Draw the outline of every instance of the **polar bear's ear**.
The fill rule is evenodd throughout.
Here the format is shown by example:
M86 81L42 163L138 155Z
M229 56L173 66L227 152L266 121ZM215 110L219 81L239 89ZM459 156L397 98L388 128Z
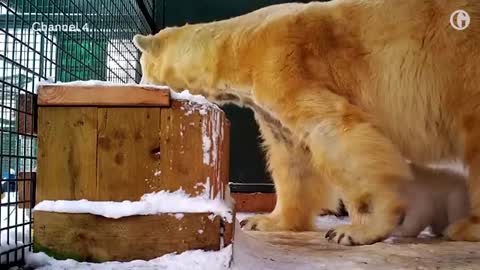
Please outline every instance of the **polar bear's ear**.
M146 36L138 34L134 36L133 41L135 45L140 51L144 52L148 50L152 46L153 42L153 36L150 35Z

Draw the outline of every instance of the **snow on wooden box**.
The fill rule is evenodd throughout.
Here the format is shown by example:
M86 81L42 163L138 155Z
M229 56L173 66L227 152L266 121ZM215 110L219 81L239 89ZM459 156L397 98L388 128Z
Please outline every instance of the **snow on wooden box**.
M44 206L34 211L35 250L44 251L57 257L73 257L91 261L150 259L172 252L179 252L194 248L217 250L232 243L234 211L229 211L229 218L212 214L214 209L204 209L200 212L191 211L179 212L187 219L175 221L171 218L174 213L160 209L154 213L139 213L113 218L90 211L83 212L58 210L58 205L47 203L62 200L66 202L138 202L143 195L180 191L193 198L198 197L209 200L228 200L229 154L229 123L221 109L199 96L191 96L188 92L176 93L164 87L94 83L72 84L41 84L38 90L38 159L36 201ZM139 250L154 249L151 253L136 253L127 248L122 250L112 239L118 236L119 240L132 242ZM68 242L52 242L53 235L69 235L79 243L68 245ZM152 242L134 238L142 234L153 236L159 242L154 248ZM209 229L196 229L194 225L184 226L182 222L197 223ZM183 228L195 230L186 232L178 229ZM207 222L204 217L216 217ZM157 226L164 223L169 226Z

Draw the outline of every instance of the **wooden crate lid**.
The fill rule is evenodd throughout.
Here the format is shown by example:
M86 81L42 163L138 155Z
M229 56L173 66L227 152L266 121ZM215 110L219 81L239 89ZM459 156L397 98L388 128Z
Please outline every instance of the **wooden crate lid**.
M57 84L45 84L38 87L38 106L126 106L143 107L147 106L162 107L166 107L170 106L170 89L166 88L145 86L129 85L79 85Z

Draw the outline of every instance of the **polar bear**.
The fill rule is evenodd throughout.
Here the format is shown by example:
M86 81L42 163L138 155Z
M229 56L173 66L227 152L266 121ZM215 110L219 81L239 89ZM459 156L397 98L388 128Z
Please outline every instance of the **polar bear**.
M167 28L154 35L134 37L134 42L142 52L141 61L144 82L166 85L178 90L186 88L215 102L230 102L251 107L258 117L269 154L269 164L277 193L277 204L272 214L250 217L244 228L266 231L311 229L313 217L324 207L318 204L334 202L338 190L352 215L359 217L354 223L333 228L334 241L344 245L371 244L386 238L393 232L407 211L408 199L404 186L414 178L406 159L420 165L444 161L460 160L468 169L468 187L471 203L469 215L447 227L447 237L453 240L480 241L480 124L480 25L480 0L334 0L329 2L296 3L273 5L244 15L221 21ZM468 17L468 27L462 31L451 26L465 25ZM455 10L463 10L463 17L455 16ZM332 194L325 184L335 190Z

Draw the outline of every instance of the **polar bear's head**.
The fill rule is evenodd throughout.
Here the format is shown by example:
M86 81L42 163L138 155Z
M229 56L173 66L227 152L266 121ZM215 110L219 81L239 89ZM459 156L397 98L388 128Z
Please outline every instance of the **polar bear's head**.
M216 63L216 57L214 49L214 45L209 42L209 37L201 32L202 28L198 28L193 25L188 25L181 27L167 28L154 35L135 35L133 41L137 48L141 51L142 55L140 59L143 75L142 82L159 85L166 85L175 90L180 90L187 89L196 94L209 94L217 88L215 77Z

